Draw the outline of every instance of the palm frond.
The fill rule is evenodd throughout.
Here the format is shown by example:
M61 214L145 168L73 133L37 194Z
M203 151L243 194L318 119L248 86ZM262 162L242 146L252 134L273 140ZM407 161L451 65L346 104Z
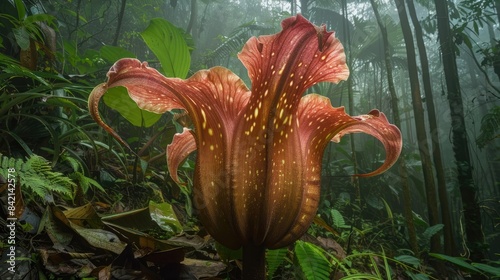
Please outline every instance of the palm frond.
M224 65L227 58L235 54L242 49L245 42L252 36L257 35L263 33L269 33L272 28L258 25L255 21L251 21L239 26L232 31L228 36L224 38L221 44L214 50L206 55L204 59L204 64L208 67L212 67L216 65Z

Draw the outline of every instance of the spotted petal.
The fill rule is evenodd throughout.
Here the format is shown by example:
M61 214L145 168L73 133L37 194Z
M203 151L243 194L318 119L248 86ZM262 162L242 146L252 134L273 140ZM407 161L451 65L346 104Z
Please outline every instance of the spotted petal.
M300 187L302 193L299 213L291 226L273 247L279 248L287 245L295 240L305 233L316 213L320 196L321 163L324 150L330 140L338 142L343 135L350 133L356 133L361 132L369 134L379 139L386 149L386 159L382 166L372 172L357 176L371 176L379 174L391 167L396 161L401 151L402 145L401 134L398 128L388 122L384 114L375 110L366 115L352 117L346 114L343 107L337 108L332 107L328 98L314 94L310 94L302 97L298 111L298 128L300 136L300 149L303 161L301 163L304 178Z
M324 26L316 27L300 15L282 21L283 30L277 34L250 39L238 56L248 70L252 85L252 93L248 104L237 126L235 145L231 148L234 152L232 159L232 183L234 204L237 210L235 220L244 243L265 244L269 247L283 235L279 232L286 230L295 221L302 193L299 186L302 179L300 145L299 135L296 129L296 117L299 101L305 90L315 84L322 81L337 82L346 79L349 73L346 63L342 45L335 37L333 32L327 32Z
M240 78L226 68L220 67L199 71L187 80L165 77L156 70L134 59L122 59L113 66L108 74L108 82L98 87L92 92L89 104L95 109L93 115L96 120L100 120L97 110L98 101L108 88L116 86L122 86L126 87L131 98L137 103L140 108L157 113L162 113L172 109L186 109L195 127L193 132L184 131L184 133L174 137L174 141L167 151L169 155L168 164L174 180L178 180L176 173L178 164L193 150L195 142L198 154L195 171L194 186L194 203L200 214L201 219L208 230L217 240L223 240L228 247L236 247L240 246L238 235L233 230L231 215L233 207L230 197L229 167L230 147L232 142L236 123L242 110L246 106L250 93ZM101 126L108 127L101 121ZM111 131L117 139L117 134Z

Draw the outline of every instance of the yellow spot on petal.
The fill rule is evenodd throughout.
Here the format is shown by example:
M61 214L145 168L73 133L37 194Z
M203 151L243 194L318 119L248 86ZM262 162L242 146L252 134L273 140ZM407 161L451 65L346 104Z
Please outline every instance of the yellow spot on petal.
M283 73L285 66L285 64L279 71L278 74L282 75L281 74Z
M201 113L203 118L202 126L204 130L205 129L207 124L206 115L203 109L201 109Z

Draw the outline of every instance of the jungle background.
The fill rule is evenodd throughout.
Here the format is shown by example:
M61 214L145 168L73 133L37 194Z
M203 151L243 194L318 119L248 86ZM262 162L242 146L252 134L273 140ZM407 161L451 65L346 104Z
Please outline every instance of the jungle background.
M322 198L316 219L305 236L293 246L267 252L268 279L498 279L500 275L500 187L500 160L499 155L500 99L500 1L405 0L179 0L43 0L0 0L0 189L2 197L0 278L6 279L103 279L238 279L241 265L239 253L224 248L212 241L198 221L190 199L194 158L187 159L180 172L186 186L178 186L170 178L166 168L165 147L188 120L181 111L161 116L149 115L126 102L127 96L117 91L114 96L125 101L117 104L106 98L102 107L102 116L127 142L133 151L127 149L102 130L88 114L87 99L93 87L105 81L107 71L117 59L133 56L160 70L168 58L178 56L186 48L188 55L167 75L185 78L201 69L222 65L246 79L246 70L235 56L249 37L277 33L284 18L300 13L317 25L324 24L343 42L351 74L349 80L338 84L319 84L309 90L330 97L334 106L344 106L351 115L365 114L374 108L381 109L401 130L405 140L400 161L387 173L373 178L357 178L350 175L374 170L384 159L384 148L372 138L356 134L326 148L322 174ZM9 217L17 220L15 230L16 269L13 275L9 270ZM9 196L16 196L15 204L10 203Z

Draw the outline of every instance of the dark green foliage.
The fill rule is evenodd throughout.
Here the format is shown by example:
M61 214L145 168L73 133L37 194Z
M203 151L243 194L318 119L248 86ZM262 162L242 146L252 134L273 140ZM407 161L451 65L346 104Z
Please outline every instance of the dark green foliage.
M495 139L500 137L498 131L500 127L500 105L493 108L484 116L481 121L481 130L480 134L476 140L476 144L477 144L479 148L483 148L489 143Z

